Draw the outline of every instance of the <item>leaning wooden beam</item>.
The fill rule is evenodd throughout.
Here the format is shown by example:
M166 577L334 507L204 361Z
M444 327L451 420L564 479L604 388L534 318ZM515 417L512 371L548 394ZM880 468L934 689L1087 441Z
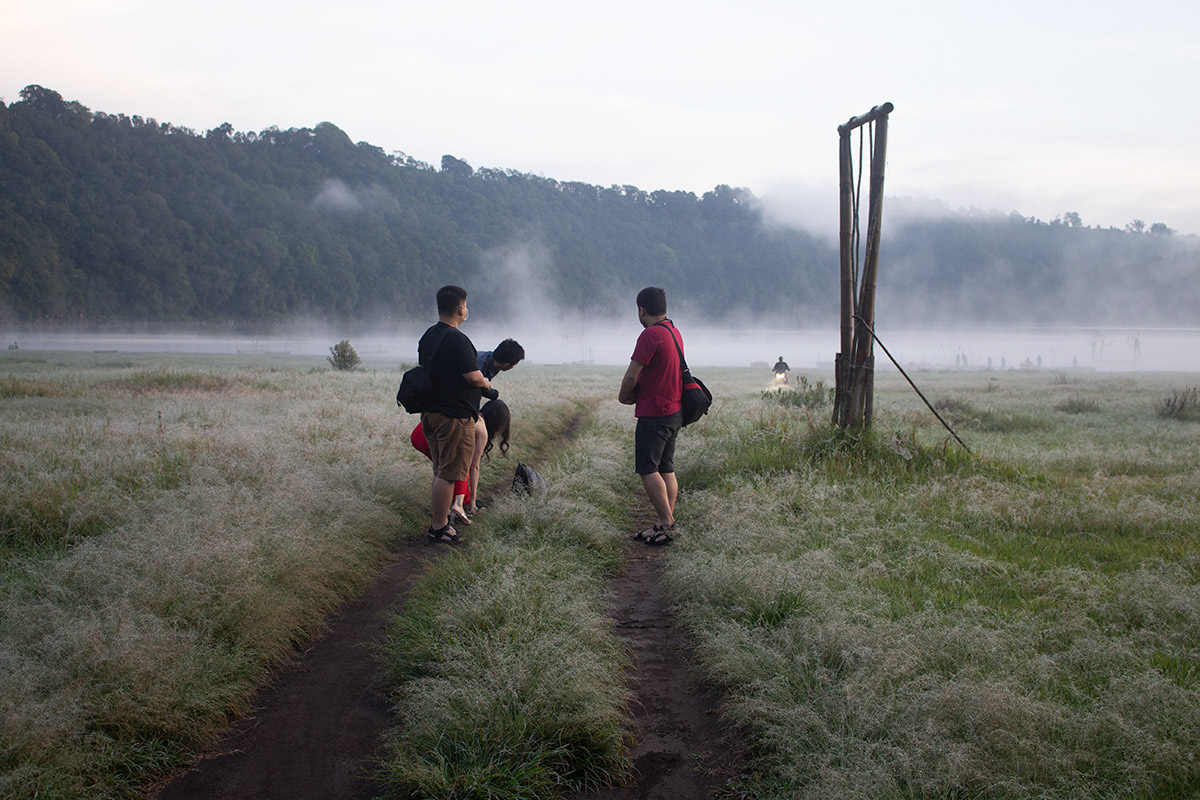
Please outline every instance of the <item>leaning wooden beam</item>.
M841 310L841 352L847 354L851 353L854 306L853 243L853 214L851 147L849 131L844 131L841 135L840 148L840 236Z
M874 147L871 166L868 221L865 259L860 282L859 300L854 312L873 327L880 238L882 227L882 208L888 120L886 114L876 118ZM862 364L873 354L873 338L864 331L855 332L855 363Z

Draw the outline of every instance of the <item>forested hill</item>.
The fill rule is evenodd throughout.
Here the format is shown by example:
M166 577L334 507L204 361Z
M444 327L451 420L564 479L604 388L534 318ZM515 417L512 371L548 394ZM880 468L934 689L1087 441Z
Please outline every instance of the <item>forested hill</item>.
M747 190L720 186L705 194L564 182L502 169L476 168L448 155L437 168L350 138L334 125L243 134L227 124L202 133L136 116L95 112L48 89L31 85L11 104L0 103L0 321L290 319L294 318L427 319L436 287L453 281L469 288L474 313L537 312L530 297L555 313L627 311L638 288L652 284L668 287L673 306L716 319L746 315L787 325L835 320L838 300L836 243L765 221L759 201ZM890 221L887 209L880 276L880 318L898 321L1057 321L1198 324L1200 314L1200 260L1196 240L1153 226L1155 232L1085 229L1076 218L1049 224L1019 216L945 214Z

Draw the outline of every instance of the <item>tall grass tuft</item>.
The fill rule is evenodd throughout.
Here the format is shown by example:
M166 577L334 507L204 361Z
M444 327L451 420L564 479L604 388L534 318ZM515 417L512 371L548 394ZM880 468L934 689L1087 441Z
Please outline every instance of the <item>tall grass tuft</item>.
M1191 421L1200 420L1200 387L1188 387L1181 390L1174 390L1170 396L1160 400L1157 410L1159 416L1164 418Z
M1070 414L1085 414L1096 413L1101 410L1099 403L1092 399L1076 397L1069 397L1056 405L1055 409L1062 412Z

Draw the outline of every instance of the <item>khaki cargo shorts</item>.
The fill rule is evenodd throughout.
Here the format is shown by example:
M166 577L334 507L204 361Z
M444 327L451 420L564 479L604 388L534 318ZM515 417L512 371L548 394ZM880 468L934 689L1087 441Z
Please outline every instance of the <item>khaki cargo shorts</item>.
M438 412L423 412L421 416L421 426L429 444L434 476L447 481L460 481L468 479L471 458L474 450L475 430L475 420L468 418L460 419L448 417Z

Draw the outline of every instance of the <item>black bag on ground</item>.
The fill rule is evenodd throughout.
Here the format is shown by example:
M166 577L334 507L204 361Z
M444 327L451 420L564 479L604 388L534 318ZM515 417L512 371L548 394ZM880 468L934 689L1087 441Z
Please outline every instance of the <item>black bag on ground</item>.
M712 403L712 394L701 380L691 375L678 341L670 327L666 325L662 325L671 335L676 347L680 362L682 383L681 408L682 425L686 426L698 420L707 413Z
M425 406L433 395L432 374L430 366L422 364L418 365L404 372L396 396L397 405L403 408L408 413L412 414L430 410ZM433 345L429 360L432 361L446 335L451 328L447 326L440 334L438 339Z
M547 490L547 486L541 475L531 467L519 462L516 469L511 489L516 493L530 494Z

